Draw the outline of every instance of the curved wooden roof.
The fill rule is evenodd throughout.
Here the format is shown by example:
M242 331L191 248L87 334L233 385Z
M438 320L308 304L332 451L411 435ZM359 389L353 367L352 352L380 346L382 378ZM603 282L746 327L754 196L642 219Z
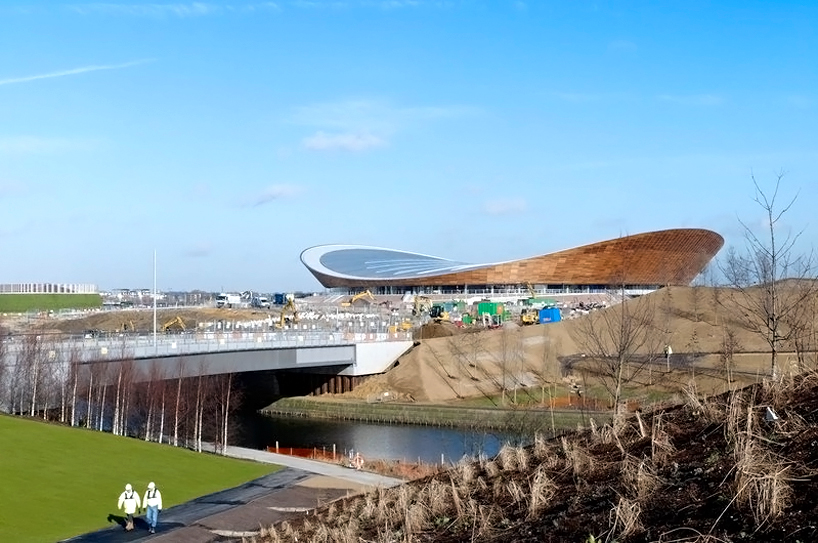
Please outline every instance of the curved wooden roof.
M719 234L705 229L672 229L628 236L525 259L500 263L471 265L406 252L357 246L323 246L311 248L302 253L302 261L324 287L337 287L420 286L534 284L569 285L616 285L623 284L639 286L687 285L698 275L723 246L724 240ZM403 272L386 275L381 270L391 262L401 263ZM357 270L354 275L332 264L345 258L354 261L349 268ZM422 273L404 273L416 261L418 269L427 267ZM378 260L366 261L363 255L378 253ZM430 267L430 261L441 265ZM361 272L370 269L371 273Z

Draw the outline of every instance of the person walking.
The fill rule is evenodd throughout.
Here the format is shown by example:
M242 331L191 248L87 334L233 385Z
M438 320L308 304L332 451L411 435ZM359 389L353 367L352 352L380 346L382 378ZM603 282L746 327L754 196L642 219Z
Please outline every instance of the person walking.
M132 530L134 526L133 521L133 516L140 507L140 498L138 493L134 492L131 484L126 484L125 489L120 495L118 502L118 509L123 510L126 516L126 521L125 530L128 531Z
M162 509L162 498L161 493L154 482L149 482L147 489L144 495L143 505L146 509L146 519L149 526L149 533L154 534L158 520L159 513Z

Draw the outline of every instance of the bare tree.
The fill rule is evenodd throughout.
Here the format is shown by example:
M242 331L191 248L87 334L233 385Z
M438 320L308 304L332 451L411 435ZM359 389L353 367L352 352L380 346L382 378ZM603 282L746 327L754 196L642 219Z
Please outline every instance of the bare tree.
M655 310L653 297L640 297L623 301L613 306L599 310L595 310L576 321L576 326L570 329L570 333L589 361L586 368L597 377L610 395L617 413L619 412L624 384L637 380L655 359L662 341L661 330L655 326Z
M738 337L734 329L727 325L723 330L723 334L719 356L721 365L724 369L729 389L732 385L733 380L734 360L734 355L741 347Z
M158 412L162 407L161 400L164 396L164 389L163 372L157 361L154 360L151 364L148 371L148 379L145 385L146 418L144 439L148 441L152 440ZM161 442L161 434L157 440Z
M0 326L0 412L7 407L9 402L7 385L8 371L7 369L8 342L9 337L6 329Z
M779 205L779 190L783 173L777 176L772 194L764 193L753 175L752 179L755 190L754 201L763 209L765 224L764 234L756 234L748 224L740 220L745 240L745 248L743 253L731 248L721 269L731 289L727 294L730 301L738 307L743 326L763 339L770 349L770 373L776 375L779 353L784 345L792 341L797 333L799 319L795 315L802 310L802 304L816 292L816 283L812 280L813 266L812 254L797 254L796 244L803 230L795 234L780 232L781 220L797 200L797 194L784 206Z
M77 423L77 408L78 390L80 378L80 352L77 346L72 346L69 355L69 376L71 392L70 405L70 426L74 427Z
M177 368L178 372L177 379L177 383L174 400L175 402L173 427L173 446L179 446L179 435L180 427L183 423L184 414L182 411L185 406L183 402L183 376L184 360L180 357L177 362Z

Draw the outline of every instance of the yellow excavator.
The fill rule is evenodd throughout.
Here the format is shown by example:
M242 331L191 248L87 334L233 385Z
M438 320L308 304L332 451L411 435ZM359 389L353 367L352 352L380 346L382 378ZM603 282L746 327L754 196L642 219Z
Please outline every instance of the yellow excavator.
M293 295L288 294L286 298L286 303L282 306L279 321L276 325L277 328L284 328L288 322L294 324L299 322L298 310L295 304Z
M353 296L348 300L341 303L341 306L345 307L349 307L353 305L356 301L362 300L369 304L374 303L376 300L373 294L369 290L365 290L365 291L358 293Z
M186 330L186 326L183 319L179 315L169 320L164 323L161 328L161 331L167 333L175 330L184 332Z
M430 298L420 295L416 295L414 298L412 313L413 316L420 316L422 313L430 310L432 304Z
M136 328L132 320L128 320L121 323L121 324L118 331L123 333L128 332L132 332L130 333L136 332Z
M444 306L436 304L431 306L429 310L429 315L435 322L439 323L444 321L448 322L450 319L449 313L446 311Z
M414 326L411 321L407 320L403 320L392 324L388 327L388 332L391 333L402 332L406 332L412 330Z

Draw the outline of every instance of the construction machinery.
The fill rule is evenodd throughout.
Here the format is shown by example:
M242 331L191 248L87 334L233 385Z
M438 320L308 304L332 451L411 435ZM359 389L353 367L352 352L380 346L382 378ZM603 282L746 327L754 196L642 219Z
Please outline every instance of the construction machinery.
M216 308L227 308L240 307L242 298L241 299L241 295L225 293L221 293L216 296Z
M436 322L450 321L450 319L448 311L446 311L443 305L436 304L431 306L429 310L429 316Z
M356 301L362 300L366 302L367 304L374 303L376 300L373 294L369 290L365 290L365 291L358 293L353 296L348 300L341 303L341 306L345 307L349 307L353 305Z
M530 325L539 323L539 311L535 309L531 308L522 308L520 316L521 324L526 325Z
M277 328L283 328L288 324L294 324L299 322L298 310L294 302L294 297L292 294L288 294L286 298L286 303L282 306L279 321L276 325Z
M132 320L128 320L123 322L122 322L118 330L118 331L123 333L128 332L135 332L136 328Z
M389 333L406 332L412 330L414 326L411 321L403 319L402 321L389 325L388 329Z
M420 316L421 314L430 310L432 304L430 298L420 295L416 295L413 302L412 315L415 316Z
M161 331L168 333L174 331L180 331L184 332L186 330L186 326L183 319L179 315L165 322L161 327Z

